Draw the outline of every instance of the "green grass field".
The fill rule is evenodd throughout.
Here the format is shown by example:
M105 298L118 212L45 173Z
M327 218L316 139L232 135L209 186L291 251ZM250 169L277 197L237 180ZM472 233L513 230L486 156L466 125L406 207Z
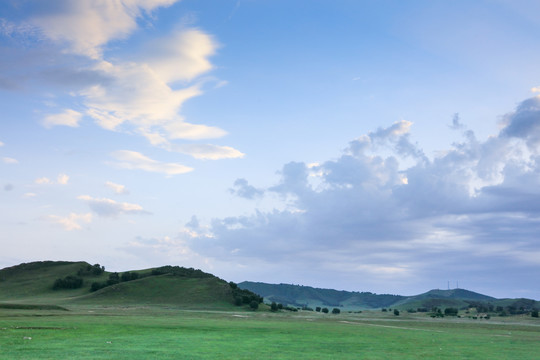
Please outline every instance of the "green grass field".
M528 318L511 318L498 320L440 319L408 315L396 317L378 312L333 315L310 312L289 313L272 313L268 311L192 311L161 307L95 307L78 305L69 311L30 309L0 309L0 359L262 359L539 359L537 346L540 342L540 320Z

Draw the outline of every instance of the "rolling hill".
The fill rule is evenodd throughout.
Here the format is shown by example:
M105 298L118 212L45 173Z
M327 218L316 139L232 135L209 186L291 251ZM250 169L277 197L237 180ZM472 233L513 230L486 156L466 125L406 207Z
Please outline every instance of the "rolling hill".
M238 309L235 305L244 305L254 300L260 300L259 296L247 290L243 290L211 274L194 269L175 266L165 266L158 268L130 271L121 273L109 272L98 264L92 265L85 262L43 261L22 264L0 270L0 306L9 306L18 307L35 304L64 306L78 304L111 305L163 305L179 307L187 309Z
M296 307L340 307L347 310L356 310L388 308L397 308L402 310L413 309L425 309L429 310L435 307L444 309L449 307L464 308L472 306L491 311L495 311L499 306L507 311L516 313L534 308L540 308L540 302L529 299L498 299L471 291L463 289L439 290L431 290L425 293L413 296L407 296L383 294L376 294L368 292L354 292L315 288L307 286L284 284L272 284L245 281L238 284L239 287L252 291L264 297L266 302L274 302Z

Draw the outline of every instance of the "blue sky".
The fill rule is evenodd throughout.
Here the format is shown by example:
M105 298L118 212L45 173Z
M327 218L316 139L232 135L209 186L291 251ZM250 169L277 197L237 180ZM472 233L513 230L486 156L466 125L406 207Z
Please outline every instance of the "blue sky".
M450 284L494 296L540 298L537 282L540 271L540 66L540 5L535 1L378 1L150 0L12 1L0 3L0 224L0 268L36 260L83 260L120 271L172 264L200 268L228 280L302 284L330 288L411 295Z

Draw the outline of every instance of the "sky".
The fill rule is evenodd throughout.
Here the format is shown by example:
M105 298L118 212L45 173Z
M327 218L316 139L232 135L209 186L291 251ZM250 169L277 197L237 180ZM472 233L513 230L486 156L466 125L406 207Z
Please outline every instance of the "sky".
M463 288L496 297L540 297L540 4L535 0L378 1L336 0L51 0L5 0L0 3L0 268L33 261L60 260L97 262L110 271L126 271L170 264L201 269L231 282L252 281L296 284L353 291L413 295L433 289Z

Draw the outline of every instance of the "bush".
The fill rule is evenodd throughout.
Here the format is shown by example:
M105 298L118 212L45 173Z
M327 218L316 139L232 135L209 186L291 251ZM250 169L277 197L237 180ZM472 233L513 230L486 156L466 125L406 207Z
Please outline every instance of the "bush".
M77 276L69 275L62 279L56 279L53 285L53 290L66 289L74 289L82 287L83 281L83 279Z
M249 305L252 310L257 310L259 306L259 302L255 300L251 301Z
M447 316L457 316L458 314L458 309L456 308L449 307L444 310L444 314Z
M278 310L278 306L277 305L275 302L272 302L270 307L270 311L275 312Z
M340 314L340 309L336 308L333 308L332 313L333 314Z
M321 311L326 314L329 312L329 309L325 307L324 309L323 307Z
M539 316L539 311L535 309L536 310L531 311L531 317L533 317L538 318Z
M393 313L395 316L399 316L400 314L399 310L398 309L394 309L393 312Z
M317 306L315 310L317 311L315 312L321 312L321 307Z

